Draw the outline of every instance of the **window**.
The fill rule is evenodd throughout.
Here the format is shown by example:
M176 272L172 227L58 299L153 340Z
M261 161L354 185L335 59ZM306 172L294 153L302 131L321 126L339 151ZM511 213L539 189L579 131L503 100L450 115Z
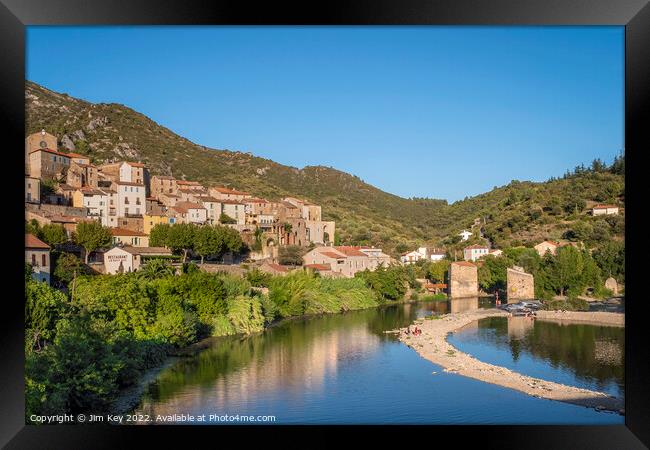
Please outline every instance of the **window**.
M129 215L127 214L129 214L129 209L127 206L125 209L125 214Z
M31 261L32 266L36 266L36 255L34 254L30 255L32 256L32 263Z
M42 254L42 265L43 267L47 266L47 258L46 254Z

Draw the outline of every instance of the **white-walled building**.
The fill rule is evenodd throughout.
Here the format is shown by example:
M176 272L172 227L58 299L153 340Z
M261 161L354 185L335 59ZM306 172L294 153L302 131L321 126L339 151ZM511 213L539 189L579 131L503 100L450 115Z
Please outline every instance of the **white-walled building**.
M25 262L32 265L32 278L37 281L42 281L50 284L51 263L50 258L50 246L31 234L25 234Z
M482 257L486 256L489 252L488 246L476 245L477 244L466 247L464 250L464 257L465 261L475 261Z
M73 207L84 207L88 209L88 217L99 220L103 226L113 226L116 224L109 221L109 204L111 196L102 190L97 188L87 187L83 187L76 190L72 196L72 203Z
M534 246L534 248L542 258L548 251L553 255L555 255L557 250L560 246L560 243L552 241L546 240Z
M207 211L201 204L190 202L182 201L177 203L171 209L180 223L206 224L207 220Z
M592 215L594 216L603 215L618 215L619 213L619 207L615 205L604 205L600 204L593 207L592 211Z
M118 217L142 217L146 211L146 187L142 184L124 181L113 181L112 189L116 191L116 209Z
M427 251L426 247L421 247L416 250L411 251L405 253L401 255L400 260L403 264L413 264L419 261L427 258Z
M425 247L421 247L415 250L402 254L400 258L401 263L406 265L409 264L413 264L421 260L425 260L438 261L443 259L446 257L446 253L442 250L432 249Z
M225 214L233 219L235 219L237 224L241 225L245 224L245 205L239 201L233 200L220 200L221 204L221 213Z
M153 257L168 257L172 255L171 251L163 247L147 247L143 248L139 247L123 246L125 247L115 247L104 253L104 260L105 272L108 274L126 273L136 271L141 267L144 258Z

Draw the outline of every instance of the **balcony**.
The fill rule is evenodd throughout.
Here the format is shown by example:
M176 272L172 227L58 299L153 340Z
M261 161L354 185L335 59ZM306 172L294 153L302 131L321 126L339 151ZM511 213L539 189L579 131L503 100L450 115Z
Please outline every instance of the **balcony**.
M130 213L126 213L125 212L124 217L131 218L141 218L143 217L142 214Z

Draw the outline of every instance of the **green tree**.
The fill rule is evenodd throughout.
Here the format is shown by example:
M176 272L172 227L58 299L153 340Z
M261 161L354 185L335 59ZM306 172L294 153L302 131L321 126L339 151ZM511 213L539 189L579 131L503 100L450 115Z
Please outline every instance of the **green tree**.
M176 271L174 267L167 261L161 258L151 258L137 273L138 277L149 281L174 275Z
M483 258L483 263L478 269L478 280L480 287L484 290L489 292L498 290L505 291L507 286L507 268L512 266L513 262L511 259L504 255L498 257L489 255Z
M65 229L62 225L54 224L46 224L41 228L39 236L43 241L52 246L54 246L58 244L62 244L68 241L68 237Z
M593 256L594 260L601 270L604 277L615 277L619 282L624 282L625 274L625 246L624 242L610 241L593 251Z
M55 327L58 320L62 318L65 312L67 303L66 295L44 283L34 281L30 279L26 284L25 322L26 338L29 343L29 348L37 348L40 350L44 342L51 342L55 334Z
M168 224L157 224L151 229L149 239L150 246L157 247L164 247L169 248L169 243L168 239L170 228L171 230L172 225Z
M74 234L74 242L83 247L85 251L84 261L87 265L90 253L98 249L108 247L112 241L112 234L109 228L102 226L98 221L91 221L87 222L80 222L77 226L76 232Z
M204 257L222 253L226 245L224 241L225 233L219 228L208 226L204 226L197 229L195 233L193 249L201 258L201 265L204 261Z
M182 251L183 257L181 262L186 262L188 252L192 250L194 245L197 226L192 224L175 224L170 227L166 237L167 247L176 252Z
M303 248L299 246L295 245L291 245L287 246L279 247L278 254L278 260L280 264L289 265L302 265L303 261L302 258L305 252Z
M219 229L224 235L223 240L225 244L225 250L235 253L240 253L244 247L244 243L239 232L236 230L229 227L219 227Z
M32 219L32 220L28 222L26 220L25 225L25 233L27 234L31 234L35 236L40 238L41 234L41 229L40 225L36 219Z
M54 277L61 283L67 285L72 281L75 276L85 275L90 273L88 266L84 265L80 259L74 255L69 253L63 253L58 256L55 261Z
M450 261L445 259L445 260L438 261L428 264L425 277L434 283L445 283L447 279Z
M237 220L228 215L222 212L219 218L219 222L222 224L236 224L237 222Z

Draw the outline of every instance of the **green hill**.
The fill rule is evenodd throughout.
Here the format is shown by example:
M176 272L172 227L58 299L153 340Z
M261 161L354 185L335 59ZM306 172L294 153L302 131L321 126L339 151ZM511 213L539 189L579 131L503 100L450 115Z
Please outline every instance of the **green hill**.
M58 137L60 148L88 155L97 163L113 159L145 162L152 174L172 175L181 179L196 180L209 185L224 185L270 199L291 195L307 199L322 206L324 219L337 221L337 236L342 244L377 245L394 254L422 244L437 245L443 242L452 243L452 237L463 229L472 226L475 218L484 218L483 234L498 246L526 243L539 238L557 238L571 231L574 224L588 224L581 236L589 234L589 225L604 239L623 238L622 224L613 223L604 234L603 220L586 217L585 208L596 202L623 202L624 179L620 169L603 167L593 171L587 170L545 183L515 182L487 193L448 205L445 200L427 199L406 199L380 190L347 173L325 166L310 166L300 169L283 165L246 153L224 149L212 149L193 143L128 107L118 104L91 103L49 90L32 82L26 82L26 135L44 129ZM571 202L577 203L579 211L571 208Z

